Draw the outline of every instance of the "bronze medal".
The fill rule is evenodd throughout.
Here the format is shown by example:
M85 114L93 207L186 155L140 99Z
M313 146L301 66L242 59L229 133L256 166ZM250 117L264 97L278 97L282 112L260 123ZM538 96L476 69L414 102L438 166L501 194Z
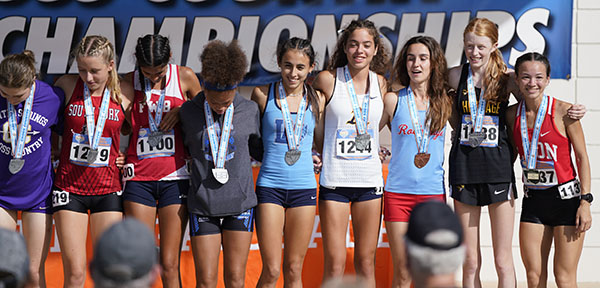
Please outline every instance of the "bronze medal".
M430 158L430 154L428 153L417 153L414 158L414 165L418 168L420 169L424 167L428 162Z

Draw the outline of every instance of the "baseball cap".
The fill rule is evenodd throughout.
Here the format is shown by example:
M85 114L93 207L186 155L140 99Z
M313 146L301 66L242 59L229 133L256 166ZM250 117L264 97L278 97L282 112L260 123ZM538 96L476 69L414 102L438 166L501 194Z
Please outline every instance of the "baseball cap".
M458 218L449 206L439 201L428 201L417 204L413 209L410 216L406 236L409 240L416 244L438 250L448 250L460 246L463 241L463 232L461 224Z
M14 286L19 287L25 283L29 274L29 256L26 247L25 241L22 235L16 232L2 228L0 228L0 287L5 285L8 287Z
M148 274L158 262L158 258L154 235L147 226L135 219L131 218L125 218L124 220L113 225L102 234L95 247L94 256L90 265L90 269L104 277L110 279L115 282L124 283L137 279Z

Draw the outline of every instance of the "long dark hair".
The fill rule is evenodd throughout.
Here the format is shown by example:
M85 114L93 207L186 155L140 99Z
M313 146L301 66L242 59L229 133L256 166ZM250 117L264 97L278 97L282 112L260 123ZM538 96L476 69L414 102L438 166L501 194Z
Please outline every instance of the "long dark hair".
M306 55L309 59L309 66L313 66L315 63L315 53L313 48L309 40L303 39L296 37L294 37L283 42L278 46L276 54L278 63L281 64L282 59L286 52L290 50L296 50ZM319 100L316 92L314 88L310 85L304 85L306 90L308 103L311 106L315 120L315 121L319 122Z
M448 74L447 63L442 49L437 41L431 37L427 36L415 36L408 40L403 47L397 60L394 66L394 77L399 80L402 85L408 87L410 83L410 78L407 69L407 57L409 47L414 44L423 44L428 48L430 55L430 66L431 72L427 90L430 103L429 109L426 118L426 122L430 120L430 131L433 133L443 130L451 114L452 106L452 99L447 94L448 86Z
M374 55L369 67L369 69L381 75L385 75L388 71L390 59L389 53L384 45L379 33L373 22L366 20L353 20L344 29L337 42L335 50L331 58L327 69L332 71L337 68L347 65L348 61L344 48L351 34L357 29L366 29L373 38L373 41L376 47L377 51L376 55Z
M139 77L140 87L144 87L144 77L140 67L160 67L168 64L171 56L171 50L168 38L158 34L149 34L138 38L135 50L136 64L139 71Z

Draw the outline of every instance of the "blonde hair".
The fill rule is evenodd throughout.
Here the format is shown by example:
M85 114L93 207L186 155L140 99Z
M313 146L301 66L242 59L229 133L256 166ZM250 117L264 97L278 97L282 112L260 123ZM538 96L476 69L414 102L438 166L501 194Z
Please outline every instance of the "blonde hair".
M83 38L79 43L73 52L73 55L76 59L80 57L99 57L104 60L107 65L112 61L115 61L115 57L114 48L111 42L106 37L98 35L90 35ZM106 86L111 92L111 98L116 102L120 104L121 100L119 96L121 93L119 79L116 68L115 66L109 73L109 77Z
M33 51L25 50L22 53L9 55L4 58L0 63L0 85L11 88L23 88L30 87L33 83L36 77L35 58Z
M485 99L494 102L503 102L508 100L508 94L506 90L506 83L508 78L505 73L504 73L507 67L498 48L495 51L491 53L485 73L484 84L486 88L485 93ZM498 29L495 23L486 18L474 18L469 22L464 31L463 38L469 33L471 32L478 36L483 36L489 38L493 44L498 43Z

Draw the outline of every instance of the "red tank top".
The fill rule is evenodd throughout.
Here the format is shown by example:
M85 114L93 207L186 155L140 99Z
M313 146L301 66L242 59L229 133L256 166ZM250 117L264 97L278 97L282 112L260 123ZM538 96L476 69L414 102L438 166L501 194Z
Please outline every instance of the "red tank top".
M523 177L524 184L529 188L534 189L546 189L572 180L577 176L571 158L571 143L568 137L562 135L557 128L554 119L554 98L548 95L548 109L541 126L538 144L536 167L541 173L541 177L540 182L535 184L527 182L526 177ZM521 161L521 165L525 170L527 165L523 150L522 140L520 127L521 123L520 118L521 112L519 104L517 110L513 132L513 138L517 147ZM528 133L529 141L531 141L533 129L528 129Z
M132 131L127 152L126 178L133 181L149 181L189 179L186 163L187 156L184 148L180 125L176 125L173 130L166 132L157 146L151 148L148 143L149 125L148 112L155 118L161 90L152 90L151 99L147 103L145 93L139 78L139 71L133 72L133 79L135 94L132 111ZM166 76L165 97L162 118L172 109L180 106L186 101L180 85L178 65L169 64Z
M84 88L82 80L78 79L71 98L65 109L64 114L65 123L62 138L62 146L59 165L55 178L55 186L67 192L83 195L103 195L122 190L119 170L116 166L116 159L118 155L120 138L120 129L125 117L122 107L111 99L105 124L99 146L99 154L96 161L90 165L86 161L90 145L86 139L87 129L83 126L86 124L83 92ZM102 97L92 97L92 101L94 108L95 124L99 115Z

